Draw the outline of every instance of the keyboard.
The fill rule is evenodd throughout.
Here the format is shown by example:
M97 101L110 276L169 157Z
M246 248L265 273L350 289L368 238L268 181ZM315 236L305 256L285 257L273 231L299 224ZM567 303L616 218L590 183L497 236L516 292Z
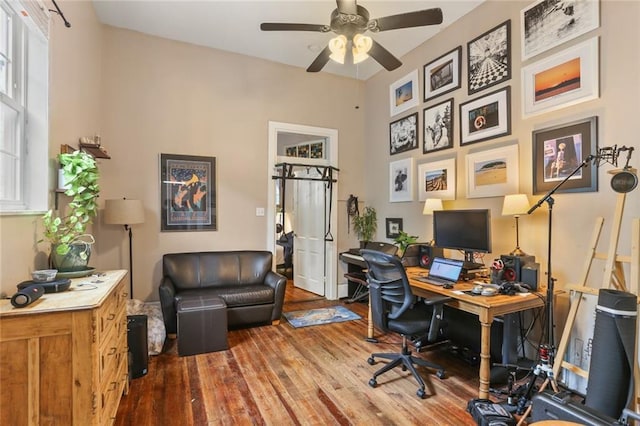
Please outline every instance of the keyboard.
M430 284L439 286L443 286L448 284L452 285L455 284L447 280L441 279L434 277L426 277L420 276L415 278L418 279L416 280Z

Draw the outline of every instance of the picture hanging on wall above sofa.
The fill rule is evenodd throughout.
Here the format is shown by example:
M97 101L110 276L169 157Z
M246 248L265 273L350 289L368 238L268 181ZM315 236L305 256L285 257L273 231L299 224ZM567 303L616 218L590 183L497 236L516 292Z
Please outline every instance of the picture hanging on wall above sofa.
M161 194L161 231L217 231L216 198L216 157L210 157L167 154L160 154Z

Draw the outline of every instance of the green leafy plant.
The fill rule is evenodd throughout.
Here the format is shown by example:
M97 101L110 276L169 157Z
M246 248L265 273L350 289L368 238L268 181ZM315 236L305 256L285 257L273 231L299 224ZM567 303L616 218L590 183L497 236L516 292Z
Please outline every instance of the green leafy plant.
M70 246L76 242L87 244L83 237L87 236L86 231L87 225L91 224L98 211L97 202L99 191L98 179L99 175L97 166L94 157L89 154L79 150L72 153L59 154L58 159L62 169L65 181L68 187L64 193L72 199L68 204L64 214L57 214L51 209L42 217L44 228L44 238L56 247L56 252L60 255L66 255L70 250ZM92 242L93 236L88 236Z
M399 232L398 236L394 238L394 241L399 248L402 253L404 253L404 252L409 245L416 242L418 238L418 236L412 236L403 231L399 231Z
M371 241L377 229L377 214L375 208L371 207L365 207L363 212L361 215L353 217L353 229L360 241L367 242Z

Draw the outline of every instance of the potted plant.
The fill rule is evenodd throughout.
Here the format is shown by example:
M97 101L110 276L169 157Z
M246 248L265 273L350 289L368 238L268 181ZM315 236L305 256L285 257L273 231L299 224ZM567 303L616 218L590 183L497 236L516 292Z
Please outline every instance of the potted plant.
M59 154L58 159L60 163L67 189L64 193L73 199L68 203L63 215L50 210L42 217L44 228L44 238L51 243L51 254L50 261L53 267L63 272L70 271L78 271L86 269L91 252L91 246L95 240L92 235L86 233L87 225L91 224L97 213L97 198L99 194L98 171L94 156L79 150L72 153Z
M412 236L403 231L399 231L398 236L394 237L394 241L398 246L400 251L399 255L402 255L406 249L409 245L416 242L419 236Z
M371 240L377 229L377 216L375 208L371 207L365 207L362 215L354 216L353 221L353 229L357 236L361 242L361 247Z

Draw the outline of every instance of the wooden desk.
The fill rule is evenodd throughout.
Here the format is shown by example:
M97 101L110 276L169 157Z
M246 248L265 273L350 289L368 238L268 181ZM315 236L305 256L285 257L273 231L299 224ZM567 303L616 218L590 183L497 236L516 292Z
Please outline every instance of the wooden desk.
M482 296L469 295L461 292L473 289L474 284L470 282L460 282L454 286L454 289L446 289L413 279L418 275L425 274L426 270L418 267L408 267L407 274L415 296L420 296L421 290L446 295L455 299L446 305L477 315L481 325L481 345L479 379L479 398L489 398L491 360L490 355L490 331L493 320L496 316L508 314L544 306L543 298L541 293L530 293L511 296L506 295Z

